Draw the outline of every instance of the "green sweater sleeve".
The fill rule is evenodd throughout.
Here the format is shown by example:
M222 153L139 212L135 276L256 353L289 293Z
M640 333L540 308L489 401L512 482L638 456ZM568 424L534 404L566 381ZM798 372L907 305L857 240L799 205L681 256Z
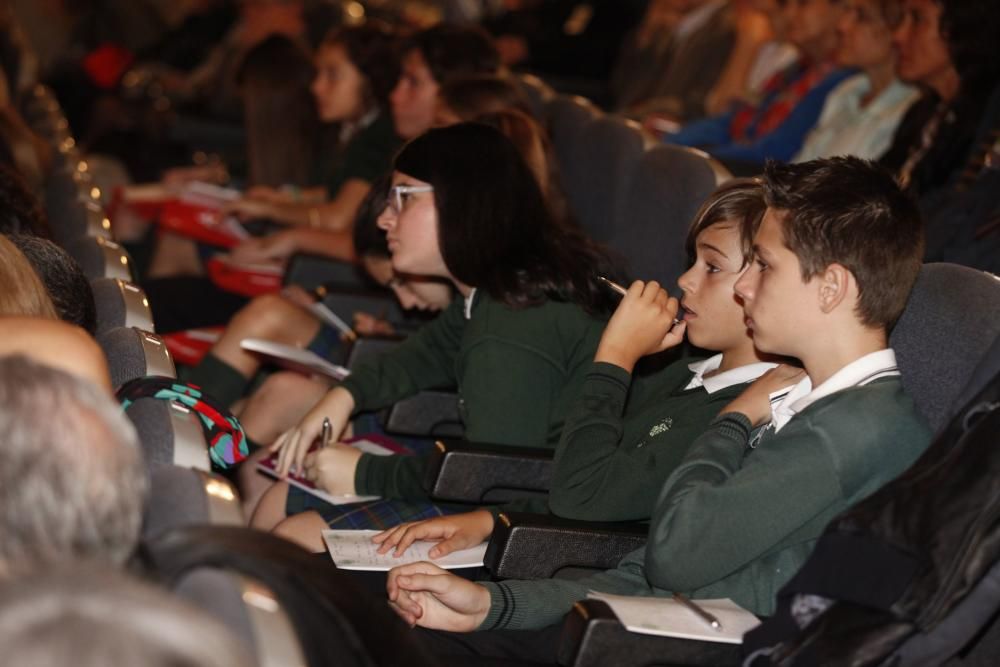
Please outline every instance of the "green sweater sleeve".
M618 568L579 580L555 579L525 581L521 580L510 580L496 583L490 582L482 584L489 590L491 597L490 611L478 630L507 629L537 629L557 623L571 610L574 603L585 598L589 590L624 595L655 595L659 593L650 589L643 575L642 566L642 555L641 550L626 557Z
M341 385L351 393L356 403L355 412L381 408L425 389L456 386L455 359L458 353L464 320L462 299L457 299L437 318L412 335L391 352L361 365ZM365 495L379 495L390 498L421 499L426 497L423 487L423 479L426 462L425 457L405 456L377 456L364 453L359 460L355 474L355 486L358 493Z
M724 406L743 389L743 385L735 385L710 394L702 388L684 390L692 374L685 360L672 364L644 382L634 382L624 369L608 363L594 363L586 378L579 398L569 418L556 451L554 477L549 499L551 512L567 518L597 521L648 520L665 481L682 461L696 438L702 434Z
M816 436L806 433L801 437L784 432L744 461L751 430L750 421L743 414L727 413L714 421L710 429L696 441L688 457L667 482L654 514L650 536L646 549L647 577L654 586L668 590L693 591L718 581L758 559L766 552L777 549L796 527L807 522L841 495L836 473Z
M458 354L464 323L462 299L456 299L442 314L405 340L395 349L388 353L360 364L340 385L350 392L355 402L355 412L378 409L415 394L424 389L450 387L456 386L455 361Z

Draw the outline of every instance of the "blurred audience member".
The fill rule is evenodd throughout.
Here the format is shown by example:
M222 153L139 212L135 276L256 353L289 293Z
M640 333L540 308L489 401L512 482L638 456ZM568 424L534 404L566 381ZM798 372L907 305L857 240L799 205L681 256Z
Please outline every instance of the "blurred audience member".
M902 20L902 0L847 0L847 10L839 25L840 43L836 53L837 64L842 67L860 69L861 73L847 79L831 92L827 99L818 123L808 136L795 161L804 161L838 155L852 155L868 159L877 159L887 150L900 120L918 96L916 89L899 81L895 73L895 55L892 45L892 33Z
M204 612L167 593L108 569L87 564L36 573L0 586L0 651L11 664L35 667L73 664L77 667L104 667L110 665L142 665L146 667L249 667L254 664L226 627Z
M31 264L44 285L60 319L66 322L80 327L93 336L96 329L96 308L90 283L78 264L67 252L51 241L33 236L21 234L8 237Z

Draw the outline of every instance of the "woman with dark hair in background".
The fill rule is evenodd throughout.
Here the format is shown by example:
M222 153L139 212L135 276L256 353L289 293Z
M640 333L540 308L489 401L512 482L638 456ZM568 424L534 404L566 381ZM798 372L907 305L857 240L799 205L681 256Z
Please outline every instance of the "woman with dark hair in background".
M897 51L897 73L900 79L924 88L925 96L913 106L903 119L890 148L880 162L895 171L903 184L914 194L921 197L952 182L963 169L977 140L991 120L994 125L1000 120L985 118L989 100L1000 83L1000 62L996 55L996 42L1000 29L1000 5L994 0L905 0L903 21L894 33L894 44ZM933 250L929 238L928 251Z
M519 446L554 446L614 300L595 276L615 273L603 251L551 215L535 176L509 140L490 126L470 123L432 130L409 143L396 158L388 206L378 222L387 232L396 272L439 277L452 281L461 296L438 319L422 328L396 350L357 368L347 380L329 393L271 447L280 453L279 471L303 470L329 493L374 495L410 501L379 513L380 526L442 513L442 509L429 504L421 484L426 460L423 456L372 457L346 445L333 445L307 457L307 451L328 417L335 437L342 435L352 413L374 410L428 388L458 387L467 439ZM283 523L278 532L318 548L320 528L342 519L349 508L316 505L326 519L312 512L282 522L286 515L313 509L312 498L281 483L268 490L253 519L255 526L268 529Z

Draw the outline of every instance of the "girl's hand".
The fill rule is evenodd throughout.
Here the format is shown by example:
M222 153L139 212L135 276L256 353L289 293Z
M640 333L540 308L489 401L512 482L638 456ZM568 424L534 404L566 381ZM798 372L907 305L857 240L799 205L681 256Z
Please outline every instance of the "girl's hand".
M382 532L372 538L373 542L381 545L377 553L384 554L395 547L394 556L401 556L415 540L436 540L441 541L429 550L428 555L432 558L439 558L455 551L478 545L488 539L492 533L494 522L492 515L487 510L478 510L466 513L439 517L421 521L405 523Z
M679 300L669 296L654 280L649 282L635 281L628 289L619 306L609 321L597 349L595 360L616 364L630 372L641 357L668 349L682 342L687 325L683 322L673 324L679 311Z
M321 435L323 419L330 419L331 432L335 440L340 438L344 432L354 407L354 397L344 388L336 387L325 395L302 419L299 424L282 434L270 447L271 452L280 452L277 469L278 475L284 477L293 468L302 472L305 457L313 442Z
M356 495L354 482L357 463L361 455L360 451L352 447L341 444L334 444L307 455L303 463L303 473L307 480L314 482L317 487L333 495Z

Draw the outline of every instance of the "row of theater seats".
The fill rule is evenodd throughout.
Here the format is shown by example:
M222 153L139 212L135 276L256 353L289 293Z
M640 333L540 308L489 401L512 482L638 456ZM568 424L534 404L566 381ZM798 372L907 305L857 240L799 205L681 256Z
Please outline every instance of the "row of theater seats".
M132 263L126 251L111 238L111 226L104 207L108 197L90 178L88 161L79 153L63 112L50 90L38 85L25 102L24 115L34 131L51 142L56 160L43 197L54 240L68 251L91 281L97 314L96 339L107 357L113 388L117 389L131 380L149 375L175 377L175 367L165 343L156 333L146 294L133 282ZM244 526L245 522L236 488L227 480L211 472L205 436L197 416L179 404L144 397L132 403L125 412L137 430L150 474L150 495L143 526L143 539L152 544L173 530L197 526ZM191 566L170 581L174 592L202 607L227 624L251 648L261 666L307 664L290 619L275 595L258 581L220 567Z

